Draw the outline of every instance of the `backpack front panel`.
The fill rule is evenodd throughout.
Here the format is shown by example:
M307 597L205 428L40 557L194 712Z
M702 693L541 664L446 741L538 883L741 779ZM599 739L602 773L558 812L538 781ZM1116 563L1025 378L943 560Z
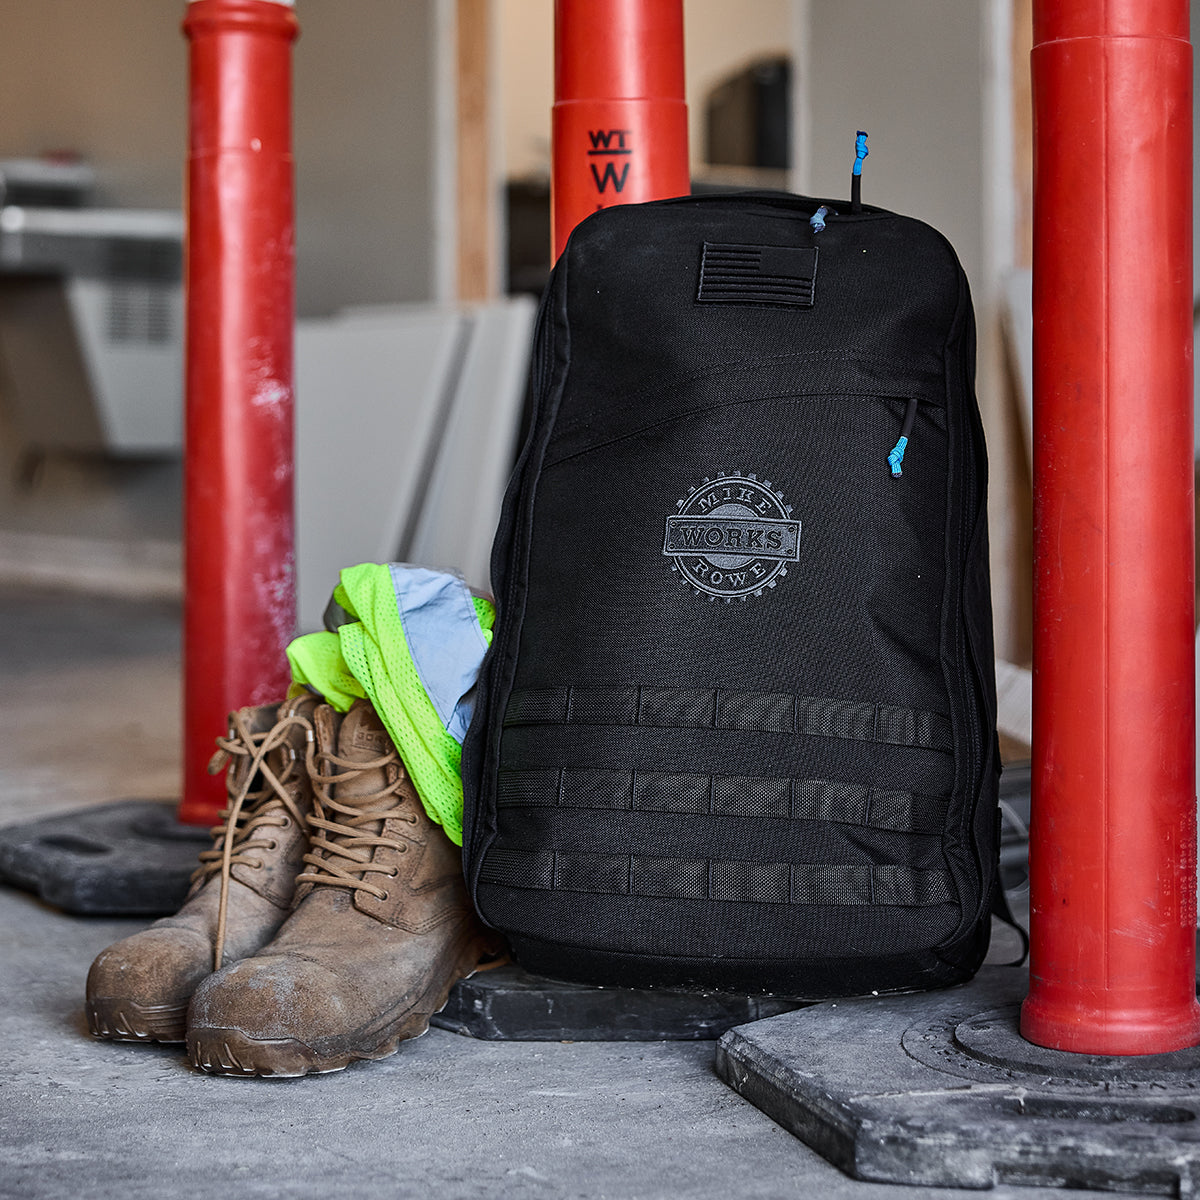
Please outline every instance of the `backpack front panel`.
M656 221L651 206L614 211L572 240L555 339L561 351L542 388L557 395L554 419L542 428L536 464L527 464L513 596L502 674L489 680L494 770L484 771L489 805L472 853L482 914L508 932L526 966L578 978L788 990L813 995L944 982L954 974L935 950L964 935L964 892L984 887L977 841L968 830L982 771L982 737L964 750L962 727L979 721L977 690L947 609L961 606L963 522L948 519L948 491L963 488L962 397L947 385L945 345L962 324L961 273L943 241L921 224L874 214L828 228L818 241L793 211L736 212L698 203ZM737 239L768 246L816 245L818 268L812 306L697 302L706 247ZM916 406L902 475L893 477L886 460L911 406Z

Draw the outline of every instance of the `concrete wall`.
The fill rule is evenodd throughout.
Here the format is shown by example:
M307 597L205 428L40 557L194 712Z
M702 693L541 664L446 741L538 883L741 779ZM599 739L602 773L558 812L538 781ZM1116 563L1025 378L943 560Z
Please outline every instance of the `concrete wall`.
M958 0L909 0L885 5L875 0L808 0L810 39L806 49L808 162L801 166L800 186L816 195L848 197L856 129L868 131L870 156L863 173L863 201L922 218L943 232L955 247L974 286L979 283L984 261L983 200L983 4Z
M326 312L345 304L431 299L434 295L435 157L435 0L405 0L398 4L374 0L298 0L297 9L303 33L296 47L295 67L298 242L298 302L302 313Z
M434 294L435 0L338 0L337 4L298 0L302 36L295 49L295 123L298 195L298 301L303 314L323 313L344 304L428 298ZM811 34L807 50L810 189L843 195L855 128L868 128L873 140L865 193L876 202L924 216L950 236L973 275L983 251L970 214L980 209L980 5L954 0L911 0L887 6L873 0L808 0ZM179 204L186 136L186 46L178 28L186 5L153 0L40 0L35 5L4 0L0 59L6 101L0 108L0 157L62 149L82 152L101 170L106 198L121 205L168 206ZM549 108L552 101L552 0L497 0L497 53L507 173L524 174L548 167ZM755 54L783 51L791 44L796 0L758 0L738 6L723 0L684 0L693 157L700 149L703 92Z
M346 304L425 299L433 295L435 0L383 3L379 0L298 0L302 35L295 48L294 128L297 165L298 306L302 315L321 314ZM186 140L187 47L179 28L186 4L152 0L44 0L35 3L3 0L0 73L5 99L0 108L0 157L29 156L52 150L76 151L101 171L104 200L118 205L172 207L180 205Z

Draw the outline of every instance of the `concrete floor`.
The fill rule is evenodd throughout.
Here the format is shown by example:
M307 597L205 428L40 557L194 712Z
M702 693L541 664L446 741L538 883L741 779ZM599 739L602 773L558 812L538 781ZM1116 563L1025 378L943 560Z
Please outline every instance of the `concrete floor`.
M842 1175L721 1083L712 1072L713 1043L482 1043L436 1029L383 1062L356 1065L339 1074L279 1081L209 1078L191 1070L178 1048L105 1043L87 1035L82 1015L83 980L93 955L142 921L63 916L22 892L0 886L0 1197L208 1197L231 1193L248 1197L523 1197L652 1198L802 1197L806 1200L882 1200L917 1195L922 1189L858 1183ZM179 732L178 619L171 605L17 589L0 586L0 824L121 798L171 795L177 788ZM1044 1189L999 1187L986 1194L998 1200L1032 1200L1052 1194ZM980 1193L927 1189L926 1195L962 1200Z
M41 455L26 447L7 407L0 371L0 583L19 582L24 585L87 586L92 592L174 598L181 596L182 463L179 458L123 459L59 452Z

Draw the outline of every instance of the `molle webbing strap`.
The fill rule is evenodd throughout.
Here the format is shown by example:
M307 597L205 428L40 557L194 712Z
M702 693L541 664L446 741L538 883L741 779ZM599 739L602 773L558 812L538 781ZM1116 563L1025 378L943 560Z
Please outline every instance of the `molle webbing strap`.
M596 854L492 848L486 855L479 877L480 883L535 890L718 902L828 906L870 906L925 907L954 902L955 898L948 872L886 865L820 865Z
M892 831L942 833L950 797L814 779L775 777L747 777L698 774L563 768L538 770L500 770L496 804L501 809L521 806L619 810L833 822Z
M575 724L762 731L856 740L953 752L952 726L948 717L935 712L892 705L797 696L781 693L639 687L609 689L562 687L514 691L505 712L504 726Z

